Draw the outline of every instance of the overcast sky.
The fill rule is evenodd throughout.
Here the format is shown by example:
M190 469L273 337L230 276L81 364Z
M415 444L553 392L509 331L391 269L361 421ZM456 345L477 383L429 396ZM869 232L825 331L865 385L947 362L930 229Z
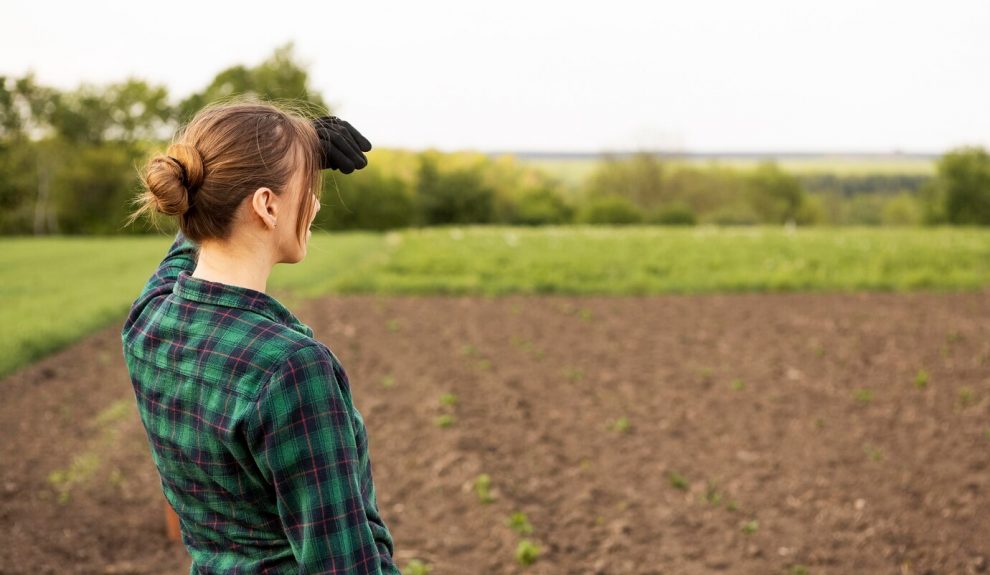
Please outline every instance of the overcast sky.
M5 2L0 48L0 74L20 75L31 69L43 83L72 89L82 82L118 82L131 75L167 85L176 100L205 86L217 72L232 64L256 65L285 41L295 40L297 56L308 65L314 85L345 119L350 120L377 145L417 148L596 152L608 149L670 149L688 151L873 151L938 152L962 144L990 145L990 2L985 0L875 1L725 0L554 2L545 1L453 2L428 1L270 2L73 2L46 0Z

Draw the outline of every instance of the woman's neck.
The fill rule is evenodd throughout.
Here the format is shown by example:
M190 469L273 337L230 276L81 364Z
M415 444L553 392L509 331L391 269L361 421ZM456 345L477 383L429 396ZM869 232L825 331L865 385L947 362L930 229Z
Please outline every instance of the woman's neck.
M255 249L232 242L207 241L200 245L196 268L191 275L200 279L247 288L266 293L267 280L274 265L264 249Z

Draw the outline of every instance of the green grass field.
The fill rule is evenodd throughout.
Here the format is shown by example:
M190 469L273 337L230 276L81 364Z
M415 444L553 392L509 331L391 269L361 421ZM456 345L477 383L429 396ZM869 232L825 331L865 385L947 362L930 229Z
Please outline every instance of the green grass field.
M276 266L268 286L291 308L296 299L329 293L444 294L568 293L573 294L636 294L775 291L936 290L980 289L990 284L990 230L973 229L821 228L789 231L779 228L738 228L576 227L531 228L481 227L413 229L387 233L314 233L307 258L301 264ZM123 322L127 309L164 254L172 237L159 236L139 238L96 238L90 237L12 238L0 240L0 320L6 328L0 334L0 376L112 322Z

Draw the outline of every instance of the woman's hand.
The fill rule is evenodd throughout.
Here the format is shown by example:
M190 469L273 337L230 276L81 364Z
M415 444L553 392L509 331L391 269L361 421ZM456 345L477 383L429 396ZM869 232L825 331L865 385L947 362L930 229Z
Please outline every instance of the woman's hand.
M324 116L313 120L313 124L319 136L321 157L321 169L334 169L346 174L365 167L368 162L364 152L372 150L372 145L365 137L346 121L340 119L335 116Z

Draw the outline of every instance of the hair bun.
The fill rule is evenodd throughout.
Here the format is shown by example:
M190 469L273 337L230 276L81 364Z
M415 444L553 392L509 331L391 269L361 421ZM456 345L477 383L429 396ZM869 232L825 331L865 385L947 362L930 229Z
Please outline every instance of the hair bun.
M202 156L196 148L190 145L179 143L168 146L167 155L177 161L185 176L185 185L191 193L200 186L204 178L204 169Z
M195 147L182 143L169 145L166 155L156 155L148 164L145 175L145 182L150 192L154 195L157 211L169 215L181 215L189 209L191 195L200 187L204 179L204 170L202 156Z

